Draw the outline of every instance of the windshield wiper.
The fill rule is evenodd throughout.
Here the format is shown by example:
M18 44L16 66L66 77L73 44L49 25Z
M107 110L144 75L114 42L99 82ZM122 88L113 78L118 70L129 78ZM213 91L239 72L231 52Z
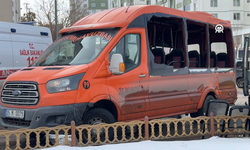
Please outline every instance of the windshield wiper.
M66 64L61 64L54 63L50 64L44 64L40 66L58 66L69 65L71 64L66 63L68 64L64 63Z
M66 64L56 64L56 63L52 65L56 66L59 65L57 66L67 65L71 65L67 63L68 64L64 63Z

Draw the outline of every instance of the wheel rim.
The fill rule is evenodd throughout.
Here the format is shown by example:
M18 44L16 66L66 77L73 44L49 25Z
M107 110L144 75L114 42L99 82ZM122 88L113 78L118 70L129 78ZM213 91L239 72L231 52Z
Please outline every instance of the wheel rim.
M96 125L102 123L106 123L106 122L103 118L99 117L94 117L90 119L87 121L87 124L92 125ZM92 141L96 141L97 139L97 134L98 136L97 130L96 128L92 128L90 132L91 138ZM100 137L105 134L105 130L104 128L100 128L99 131L99 135ZM85 134L84 135L83 134L84 138L88 139L87 137L89 136Z
M100 124L101 123L105 123L105 120L103 118L99 117L95 117L91 118L88 122L88 124L93 125Z
M243 87L243 80L244 79L240 78L236 80L238 81L236 83L238 87Z

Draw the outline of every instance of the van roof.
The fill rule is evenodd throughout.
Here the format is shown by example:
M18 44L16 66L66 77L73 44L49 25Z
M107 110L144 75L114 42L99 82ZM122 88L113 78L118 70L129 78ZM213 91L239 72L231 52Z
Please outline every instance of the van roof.
M15 33L18 34L35 35L41 35L41 32L45 32L49 34L47 35L51 37L51 33L50 29L46 27L36 26L20 24L16 23L4 22L0 21L0 34L1 32L4 33L14 33L10 31L12 30L10 29L15 29Z
M134 20L138 17L144 14L160 13L172 15L191 19L192 20L200 21L201 22L205 22L214 25L221 24L224 26L231 27L230 23L229 21L221 20L216 18L212 15L208 13L204 12L196 11L192 11L188 12L161 6L153 5L136 5L134 6L120 7L112 9L105 10L85 17L79 20L70 27L61 30L60 33L70 32L75 31L87 29L105 28L116 27L125 27L127 26Z

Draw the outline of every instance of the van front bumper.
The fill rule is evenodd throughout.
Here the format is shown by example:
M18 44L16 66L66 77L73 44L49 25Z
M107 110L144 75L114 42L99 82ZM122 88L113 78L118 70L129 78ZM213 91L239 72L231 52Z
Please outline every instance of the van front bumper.
M32 129L40 127L54 127L60 125L70 125L71 121L75 121L76 123L81 122L82 118L82 116L86 110L88 106L88 103L82 103L80 104L74 104L68 105L54 106L42 107L35 109L25 109L15 108L5 107L1 105L0 106L0 125L5 127L20 128L27 128ZM14 110L24 111L24 118L22 119L6 117L5 114L6 110Z

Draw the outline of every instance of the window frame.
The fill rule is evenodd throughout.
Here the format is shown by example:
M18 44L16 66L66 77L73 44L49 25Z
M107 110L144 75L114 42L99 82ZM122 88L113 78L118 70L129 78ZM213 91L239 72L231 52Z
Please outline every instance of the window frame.
M218 18L218 13L211 13L211 15L212 15L216 18Z
M240 0L233 0L233 6L240 6Z
M240 20L241 16L240 18L240 13L233 13L233 20Z
M194 11L198 11L197 3L194 3Z
M216 0L210 0L210 7L218 7L218 1Z
M111 53L114 54L116 53L112 53L112 52L117 46L121 40L123 40L122 42L124 43L120 44L123 46L123 50L121 51L123 51L122 58L123 56L123 61L125 65L125 69L124 73L130 72L130 71L134 70L134 69L139 67L141 64L141 52L142 54L141 50L142 52L141 47L141 43L142 39L141 38L141 34L139 33L127 33L123 35L112 49L109 53L109 62L111 59L112 55L110 56ZM137 43L133 43L138 47L138 60L137 64L136 64L132 67L127 70L126 71L126 66L124 58L125 58L124 53L125 55L125 49L128 49L129 41L128 42L128 37L125 36L129 35L134 35L139 36L135 38L138 38L138 41L135 42ZM116 52L117 54L117 51Z

